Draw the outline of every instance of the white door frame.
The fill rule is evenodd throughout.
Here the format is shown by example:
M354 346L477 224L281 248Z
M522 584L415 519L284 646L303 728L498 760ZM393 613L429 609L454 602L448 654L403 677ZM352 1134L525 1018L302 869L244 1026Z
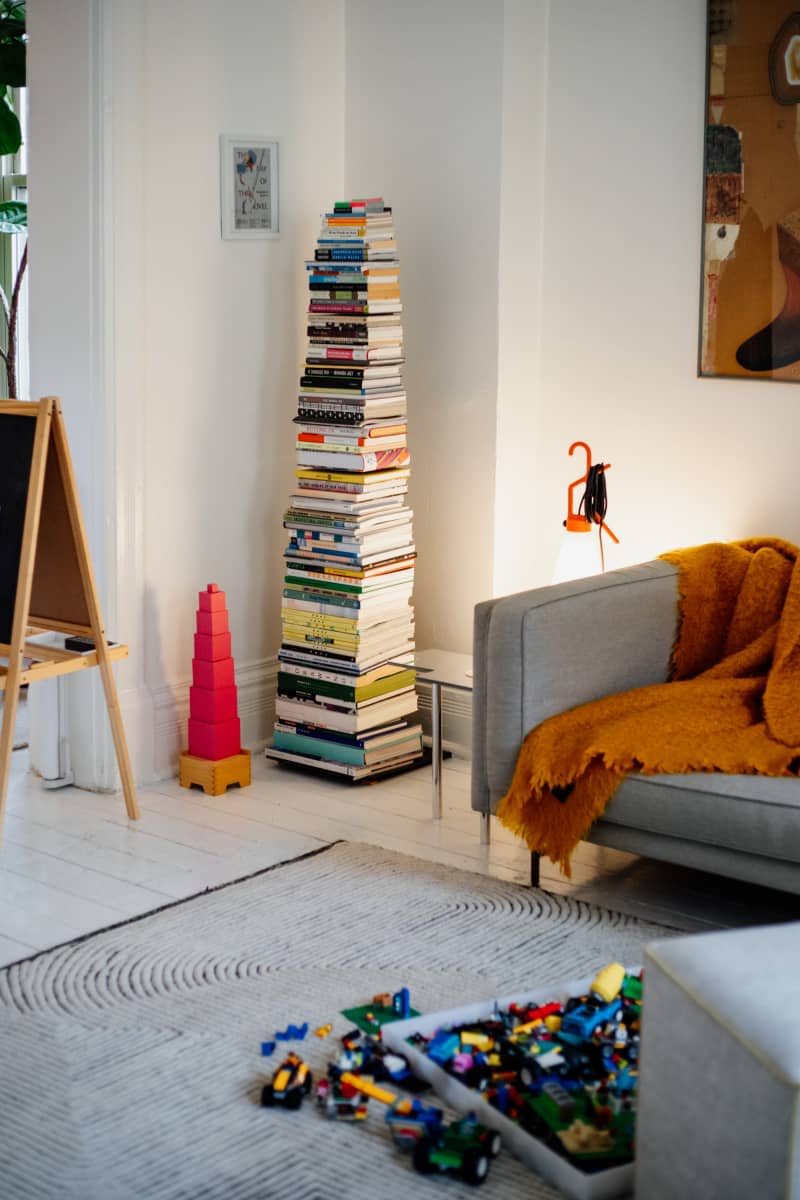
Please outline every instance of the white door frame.
M153 706L145 678L143 495L145 478L143 413L144 351L143 205L144 5L123 0L29 0L28 73L31 153L29 175L31 397L56 393L62 400L108 636L129 643L131 657L117 668L120 699L136 776L140 783L153 778ZM118 787L115 760L100 683L93 671L69 681L67 725L73 773L79 786L102 790Z

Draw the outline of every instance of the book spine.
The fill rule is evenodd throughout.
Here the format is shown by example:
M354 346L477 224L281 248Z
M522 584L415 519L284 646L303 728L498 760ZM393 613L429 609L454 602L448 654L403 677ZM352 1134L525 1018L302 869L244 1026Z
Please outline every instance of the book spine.
M365 282L360 288L356 283L353 287L348 287L343 284L333 288L330 281L326 283L308 283L308 289L311 294L308 299L315 300L368 300L370 296Z
M326 580L324 586L326 590L331 589L334 593L343 594L349 596L356 596L360 594L361 590L358 586L330 580ZM287 574L283 581L293 583L308 583L309 581L307 577L292 576Z
M334 261L338 260L353 261L365 261L373 257L375 251L367 245L351 246L319 245L315 251L315 261Z
M306 364L304 372L305 376L326 379L349 380L362 380L369 368L365 366L335 367L330 367L313 364Z
M336 452L332 455L328 452L311 450L303 450L298 453L298 462L307 466L333 467L363 472L370 472L395 467L406 467L411 462L409 451L403 447L359 454Z
M319 268L314 272L308 274L307 281L311 290L328 288L367 289L390 289L399 293L399 275L388 272L380 274L375 268L371 271L359 271L335 265L323 270Z
M308 309L309 312L323 313L334 313L365 314L369 311L367 302L347 302L343 301L333 302L318 302L310 301Z
M355 703L358 688L351 685L332 683L307 676L302 676L279 671L277 679L278 693L287 696L287 698L312 699L318 694L328 696L333 699L338 699L346 703Z
M414 682L413 674L400 685L390 676L362 688L357 686L335 683L312 677L278 672L278 693L289 699L305 699L317 701L318 696L326 697L347 704L357 705L361 701L368 699L373 700L392 693L411 688Z
M362 361L366 362L368 357L368 351L356 348L340 347L329 347L319 354L328 361Z
M290 609L323 616L334 616L340 614L352 614L352 619L357 619L362 615L362 611L355 607L342 605L338 600L330 603L321 602L317 599L312 600L304 599L294 599L294 593L284 591L284 605Z
M321 378L315 375L305 374L300 377L300 385L304 390L316 388L323 392L329 389L333 391L352 392L358 395L369 395L369 389L365 389L363 385L363 377L346 378L334 376L326 376Z
M364 749L357 747L353 747L298 734L288 733L276 728L274 735L274 745L279 749L292 750L305 755L317 757L329 757L339 762L354 765L364 765Z
M350 747L355 747L368 751L375 746L376 738L382 739L377 749L384 745L390 745L395 742L407 740L414 733L408 734L408 721L402 719L385 725L385 727L377 726L351 731L332 725L321 725L317 726L299 721L292 721L293 731L300 736L307 736Z
M327 280L315 281L309 280L308 284L311 298L318 299L335 299L362 298L367 299L371 297L386 299L400 299L400 290L398 284L377 282L364 279L360 281L341 280L333 276Z
M327 616L294 608L283 607L281 613L283 618L294 630L306 629L314 633L325 634L329 633L338 634L349 637L358 637L360 628L357 616L351 618L339 616Z

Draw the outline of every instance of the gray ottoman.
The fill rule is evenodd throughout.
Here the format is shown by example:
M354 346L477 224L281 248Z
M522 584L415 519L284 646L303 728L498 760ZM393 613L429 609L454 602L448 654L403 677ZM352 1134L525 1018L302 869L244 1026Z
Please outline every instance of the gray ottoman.
M642 1200L800 1200L800 924L794 923L668 940L650 945L644 955L645 987L636 1165L636 1196Z

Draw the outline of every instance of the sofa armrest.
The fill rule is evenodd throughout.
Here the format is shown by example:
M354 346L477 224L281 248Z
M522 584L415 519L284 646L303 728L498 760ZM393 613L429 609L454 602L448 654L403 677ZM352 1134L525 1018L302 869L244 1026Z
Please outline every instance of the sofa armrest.
M494 811L511 780L518 752L526 734L548 717L588 701L636 687L666 681L677 628L677 568L659 560L584 579L495 599L476 605L474 617L472 807L482 812Z

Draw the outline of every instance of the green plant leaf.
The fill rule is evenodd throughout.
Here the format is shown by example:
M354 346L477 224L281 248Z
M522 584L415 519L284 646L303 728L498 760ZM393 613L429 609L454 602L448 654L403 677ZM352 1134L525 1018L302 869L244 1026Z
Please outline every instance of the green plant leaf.
M8 21L10 26L10 24L21 25L23 33L26 17L26 5L24 0L0 0L0 21Z
M0 80L8 86L13 87L23 87L26 83L26 50L25 43L21 41L6 42L2 38L4 22L0 21Z
M26 11L25 3L14 0L0 0L0 82L8 87L24 87L26 83Z
M20 125L8 98L6 84L1 84L0 89L0 155L17 153L22 142Z
M0 234L14 234L25 231L27 227L27 204L19 201L0 203Z

